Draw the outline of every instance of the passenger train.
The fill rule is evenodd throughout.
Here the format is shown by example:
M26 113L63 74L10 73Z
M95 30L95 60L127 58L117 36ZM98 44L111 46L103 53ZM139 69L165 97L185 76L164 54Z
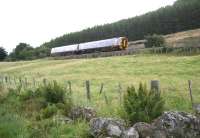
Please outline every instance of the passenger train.
M114 38L102 40L89 42L64 46L53 48L51 50L51 55L54 56L65 56L89 53L102 52L116 51L123 50L127 49L128 45L128 39L125 37L117 37L119 38Z

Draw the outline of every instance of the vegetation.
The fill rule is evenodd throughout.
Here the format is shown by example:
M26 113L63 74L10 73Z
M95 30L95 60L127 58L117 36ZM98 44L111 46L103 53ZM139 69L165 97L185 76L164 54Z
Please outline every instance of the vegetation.
M118 116L117 112L119 105L118 85L121 84L123 93L127 87L132 85L137 86L141 82L146 82L149 88L149 80L156 79L160 80L162 90L164 91L162 95L166 102L165 105L165 109L168 110L191 111L191 106L190 99L188 96L188 80L193 80L192 87L195 102L199 102L199 84L200 80L198 76L200 69L200 56L172 56L162 54L164 55L138 55L117 57L113 57L90 59L59 60L39 60L19 62L6 62L0 63L0 73L6 75L10 75L13 79L14 75L16 78L25 77L30 81L36 80L36 86L38 86L38 81L42 82L45 77L48 80L55 80L65 87L68 87L68 80L71 81L71 85L73 102L79 105L92 106L98 110L100 115L111 116ZM86 97L85 81L90 79L91 87L91 103L88 103ZM112 105L112 107L108 107L105 102L104 96L99 94L101 83L104 83L103 93L105 93L109 101Z
M165 40L163 36L154 34L153 35L149 35L144 38L148 41L145 42L145 46L146 48L157 47L164 47L165 45Z
M9 137L36 137L40 138L53 137L89 137L88 131L89 127L88 123L83 120L79 120L71 124L66 124L56 119L67 116L71 107L80 105L83 106L91 106L95 108L99 116L106 117L120 117L123 112L130 121L142 120L138 114L142 114L142 108L140 108L134 104L136 101L140 104L150 102L149 106L143 106L143 108L149 109L150 107L158 108L154 102L156 101L156 103L161 99L165 100L164 110L192 111L190 99L188 95L188 86L187 81L188 79L192 80L192 90L195 102L200 102L199 87L200 80L197 74L200 72L200 66L199 62L200 56L181 56L183 57L164 55L133 55L135 56L112 57L92 59L60 60L41 60L14 62L4 62L0 63L0 69L1 75L9 75L19 81L17 78L21 78L22 80L23 87L14 85L14 79L12 79L6 83L0 80L0 108L0 112L2 116L1 125L0 133L2 136L7 135L12 135ZM139 82L144 82L148 83L152 79L156 79L160 80L162 93L161 97L156 97L159 99L154 101L155 95L148 90L149 84L146 88L142 85L135 92L131 86L126 93L127 86L135 85L136 87ZM133 103L137 112L135 119L131 120L133 113L128 114L125 106L121 106L124 102L128 105ZM120 83L122 88L121 93L130 94L134 99L133 93L141 99L132 101L132 99L120 97L118 89ZM90 80L91 96L91 101L89 102L86 98L85 80ZM150 116L142 121L150 121L159 114L160 109L149 115ZM103 94L99 94L101 83L104 83ZM34 87L28 83L33 80L33 76L36 79ZM71 80L71 93L69 93L68 80ZM28 81L26 84L23 77L26 77ZM55 80L56 78L57 82L50 82L50 80ZM106 104L105 97L109 101ZM44 78L46 78L46 83L43 82ZM151 110L147 110L149 114L153 109ZM139 96L139 93L144 96ZM140 97L146 97L144 99ZM131 107L131 111L134 111ZM17 128L23 128L22 130Z
M173 4L175 5L163 7L155 11L147 13L143 15L119 21L114 23L102 25L97 26L83 30L79 32L69 33L62 36L54 39L49 42L44 43L43 46L51 48L69 44L78 43L109 38L119 36L127 36L129 40L136 40L143 39L147 35L151 35L155 33L158 34L168 34L196 28L200 28L199 23L200 21L199 16L200 10L199 8L200 4L200 0L178 0Z
M3 47L0 47L0 61L2 61L7 57L7 53Z
M40 58L49 56L49 49L47 48L42 47L34 48L28 44L26 43L19 43L13 51L13 52L10 53L8 59L6 60L13 60L11 61L15 60L13 61L18 60L31 60Z
M59 120L63 115L65 118L66 108L73 106L72 103L68 103L70 98L69 95L57 100L58 103L64 102L62 107L58 104L52 103L52 101L47 101L50 99L46 99L44 94L49 87L59 93L63 92L63 90L55 81L53 84L49 84L46 86L40 86L34 90L26 89L12 88L14 89L8 89L6 93L4 89L0 89L0 130L0 137L5 138L22 138L20 137L33 138L35 137L40 138L54 138L67 137L71 138L75 137L79 137L88 138L88 125L84 120L80 120L71 124L66 124ZM66 90L64 94L67 94ZM59 97L55 94L54 96ZM61 90L61 92L58 91Z
M124 105L125 111L127 115L128 120L133 124L137 122L150 122L162 114L164 110L164 101L162 97L160 96L160 92L153 90L148 91L146 87L147 86L140 83L139 90L138 88L137 92L133 86L128 88L126 93L124 97Z

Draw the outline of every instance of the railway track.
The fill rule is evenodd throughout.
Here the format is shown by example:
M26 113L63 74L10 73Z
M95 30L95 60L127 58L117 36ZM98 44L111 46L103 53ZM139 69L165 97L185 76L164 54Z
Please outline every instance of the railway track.
M105 57L120 56L129 55L133 55L140 51L142 49L136 48L138 49L130 49L119 51L103 52L90 53L78 55L62 56L57 57L53 57L53 59L74 59L89 58L94 58Z

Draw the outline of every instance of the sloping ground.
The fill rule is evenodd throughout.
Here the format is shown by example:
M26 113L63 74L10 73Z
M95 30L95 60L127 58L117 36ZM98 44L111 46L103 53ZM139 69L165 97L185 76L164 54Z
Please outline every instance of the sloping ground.
M191 30L177 33L173 34L170 34L165 36L166 40L166 42L167 42L169 46L177 47L186 46L200 46L200 29L194 29L196 30Z
M197 29L193 30L185 31L181 32L167 35L164 36L166 41L167 45L171 47L200 47L200 29ZM138 40L140 41L133 41L129 42L129 49L134 48L144 48L144 42L146 41L142 40Z
M150 80L156 79L160 80L161 85L161 89L166 100L166 109L187 110L185 111L191 110L191 105L189 96L188 91L188 85L187 81L190 79L193 81L192 86L195 101L200 103L200 86L199 88L200 80L199 76L200 74L200 56L190 56L184 57L160 55L138 55L134 56L112 57L105 58L89 59L60 60L38 60L22 62L6 62L0 63L0 74L7 74L13 77L14 76L27 77L31 81L34 77L37 81L41 81L43 78L47 78L49 80L57 80L66 86L69 79L72 83L73 94L76 104L82 104L80 105L88 104L86 99L85 86L85 81L89 79L91 83L92 103L91 101L92 106L96 106L100 110L107 110L102 114L115 114L115 108L110 109L106 107L104 99L99 93L101 83L105 83L104 89L113 107L117 107L119 103L118 84L121 83L124 92L128 86L132 85L138 86L139 82L144 82L149 84Z

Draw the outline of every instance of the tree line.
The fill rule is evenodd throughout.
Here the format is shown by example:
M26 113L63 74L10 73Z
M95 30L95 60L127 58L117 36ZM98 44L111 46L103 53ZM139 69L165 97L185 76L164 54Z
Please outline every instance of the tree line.
M21 60L29 59L33 59L37 58L46 57L50 55L50 48L66 45L85 42L98 40L115 37L124 36L128 37L129 41L132 41L142 39L149 35L157 34L161 34L163 35L183 31L191 29L200 28L200 0L178 0L171 6L163 7L155 11L149 12L143 15L127 19L122 20L117 22L108 24L100 25L90 28L88 28L78 32L68 33L60 37L55 38L48 42L43 43L40 47L34 48L30 48L30 44L29 46L28 43L26 48L22 47L23 50L19 50L21 54L17 53L18 49L17 47L22 44L20 44L16 47L10 55L9 58L13 60L14 59L23 59Z
M142 39L147 35L158 34L167 34L196 28L200 27L200 0L178 0L171 6L163 7L155 11L146 13L146 14L123 20L114 23L102 25L97 26L80 31L79 32L69 33L62 36L54 39L49 42L44 43L42 46L49 47L49 48L78 43L91 41L109 38L121 36L126 36L130 41Z

